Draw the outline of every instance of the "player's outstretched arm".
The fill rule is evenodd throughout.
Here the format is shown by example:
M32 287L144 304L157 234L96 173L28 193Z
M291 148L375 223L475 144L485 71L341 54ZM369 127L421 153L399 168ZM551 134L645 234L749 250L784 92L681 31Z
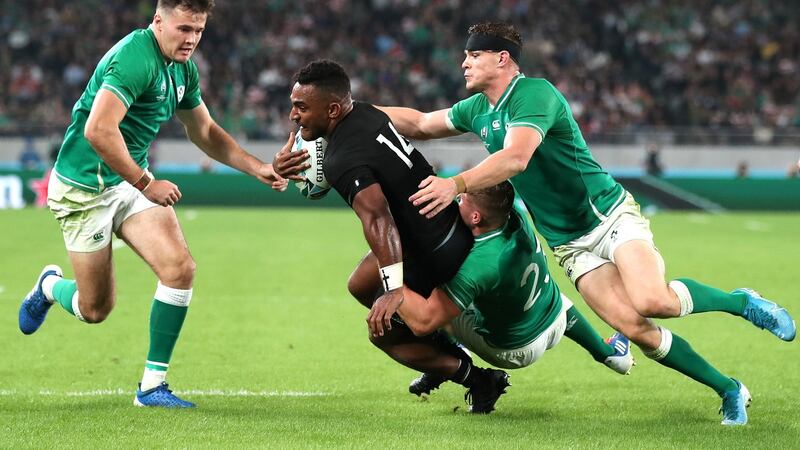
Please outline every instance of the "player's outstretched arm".
M382 336L385 329L391 329L391 318L403 300L403 273L402 269L403 255L399 232L390 211L388 203L379 184L374 183L356 194L352 203L353 209L361 221L365 237L371 249L378 261L385 293L374 302L367 317L367 322L370 333L376 336Z
M221 127L213 119L205 105L202 101L198 106L189 110L178 110L177 115L185 127L189 139L205 153L215 160L255 177L264 184L270 184L275 190L286 190L287 180L275 173L271 164L265 163L246 151Z
M422 336L427 335L446 325L462 312L441 288L436 288L427 299L404 285L403 290L404 301L396 311L416 336Z
M427 113L422 112L411 108L397 107L375 106L380 110L387 114L399 133L410 139L424 140L447 137L462 134L462 132L448 126L447 117L449 109L445 109Z
M149 200L162 206L172 206L181 198L181 194L177 186L166 180L154 180L132 159L119 127L120 123L127 113L127 109L121 100L113 93L106 89L100 89L96 96L84 129L84 136L103 161L125 180L142 191Z
M506 136L503 149L487 157L477 166L453 177L447 179L430 176L420 183L420 190L408 199L416 206L424 205L419 212L429 218L439 213L453 201L458 193L475 191L496 185L524 171L542 139L540 134L532 128L526 127L511 127Z

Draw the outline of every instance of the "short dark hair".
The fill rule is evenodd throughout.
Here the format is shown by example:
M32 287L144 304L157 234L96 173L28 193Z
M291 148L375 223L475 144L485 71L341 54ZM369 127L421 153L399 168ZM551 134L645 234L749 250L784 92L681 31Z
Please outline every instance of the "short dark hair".
M510 23L502 22L480 22L469 27L468 34L482 34L502 38L512 42L522 47L522 37L514 25Z
M210 14L215 5L215 0L158 0L157 5L157 9L168 9L183 8L195 13L201 13Z
M311 85L324 90L340 97L346 97L351 91L350 79L343 67L335 61L325 59L317 60L311 62L301 69L294 75L293 80L301 85Z
M513 187L509 181L503 181L500 184L469 193L470 199L475 206L479 209L487 225L494 226L501 226L508 218L513 206L515 195Z

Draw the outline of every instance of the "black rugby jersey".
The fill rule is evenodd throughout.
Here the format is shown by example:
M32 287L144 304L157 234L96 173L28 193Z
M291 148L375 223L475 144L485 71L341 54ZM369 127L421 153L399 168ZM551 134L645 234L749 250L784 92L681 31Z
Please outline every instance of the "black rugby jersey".
M454 202L430 220L418 213L421 207L416 207L407 199L418 190L419 183L428 176L435 174L431 166L420 152L398 133L386 114L368 103L354 102L352 111L338 124L329 138L323 164L323 170L328 181L351 207L356 193L375 183L379 184L386 198L401 238L404 254L423 254L432 252L445 242L460 227L465 227L460 218L458 207Z

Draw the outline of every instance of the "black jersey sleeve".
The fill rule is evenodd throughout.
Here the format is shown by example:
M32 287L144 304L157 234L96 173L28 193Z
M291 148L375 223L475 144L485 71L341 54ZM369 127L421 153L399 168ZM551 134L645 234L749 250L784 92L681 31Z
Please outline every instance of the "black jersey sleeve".
M353 201L356 195L362 190L378 182L377 178L370 167L362 165L346 169L343 173L334 175L333 187L347 203L352 207Z

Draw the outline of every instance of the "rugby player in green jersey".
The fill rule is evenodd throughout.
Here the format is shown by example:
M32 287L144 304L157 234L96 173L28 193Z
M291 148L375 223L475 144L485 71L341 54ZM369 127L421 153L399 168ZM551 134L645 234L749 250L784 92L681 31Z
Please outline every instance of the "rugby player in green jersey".
M511 25L503 23L481 23L470 27L462 65L467 89L477 93L447 109L426 113L409 108L383 107L400 133L412 139L438 138L472 132L478 135L491 155L478 165L451 178L428 177L410 199L428 217L435 215L460 193L477 190L510 180L531 213L537 229L554 251L554 255L587 303L603 320L637 344L647 356L708 386L722 397L723 425L744 425L747 421L746 407L752 398L743 384L721 373L694 351L686 341L649 319L676 317L711 311L724 311L741 317L787 341L794 339L797 327L786 310L749 289L737 289L729 293L686 278L665 282L664 262L654 245L648 221L640 214L638 204L592 157L563 95L545 79L524 77L518 65L522 42L520 34Z
M459 207L462 219L475 237L474 246L457 273L452 279L433 291L427 299L406 287L398 314L416 335L426 335L443 328L460 343L489 363L499 368L514 369L530 366L566 336L586 349L596 361L601 362L620 374L628 374L633 364L628 340L618 332L607 343L562 293L550 275L544 253L525 211L514 208L515 191L509 182L505 181L496 186L460 195ZM417 395L428 393L446 381L445 377L426 373L412 382L409 390Z
M148 169L147 154L161 124L176 114L184 125L189 139L212 158L253 176L277 190L285 189L287 181L275 174L272 167L243 150L212 118L201 98L198 71L191 57L204 31L208 15L214 6L214 0L159 0L152 22L148 28L133 31L111 48L99 62L84 91L72 110L72 117L49 184L48 204L60 225L75 275L75 281L63 278L61 269L54 265L46 266L19 310L19 327L24 334L31 334L41 326L51 305L57 303L78 320L89 323L103 322L115 304L115 287L112 260L111 233L117 234L151 267L158 279L150 316L150 344L142 380L134 398L136 406L188 407L195 406L171 393L165 380L171 356L191 300L195 266L172 206L182 198L178 187L166 179L155 179Z

